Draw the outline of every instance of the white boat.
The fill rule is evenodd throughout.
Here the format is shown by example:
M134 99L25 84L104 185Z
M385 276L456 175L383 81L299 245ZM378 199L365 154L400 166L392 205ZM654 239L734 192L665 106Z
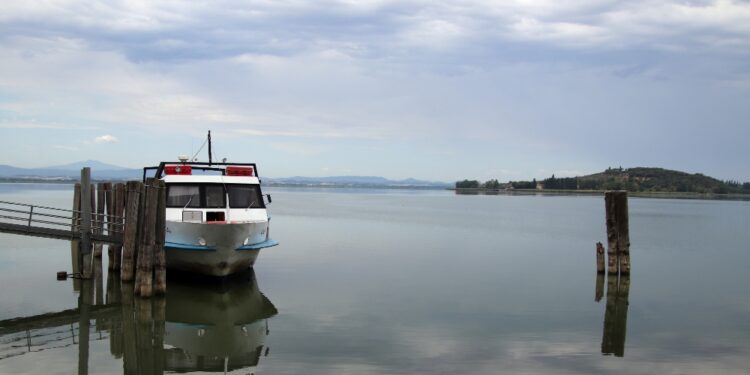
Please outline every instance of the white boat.
M158 167L144 167L144 179L151 170L154 177L163 179L167 188L166 211L166 234L165 245L166 265L168 269L193 272L214 276L226 276L252 267L257 259L260 249L277 245L269 236L269 216L265 206L272 201L270 195L263 196L257 172L257 166L253 163L212 163L209 156L209 163L190 162L184 157L178 162L161 162Z

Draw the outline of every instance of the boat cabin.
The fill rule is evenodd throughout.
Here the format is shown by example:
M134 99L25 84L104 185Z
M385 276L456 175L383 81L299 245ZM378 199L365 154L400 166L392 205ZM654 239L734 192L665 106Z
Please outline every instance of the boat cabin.
M153 176L164 180L167 188L166 209L167 221L175 221L195 223L225 223L267 220L265 197L270 204L270 195L263 196L254 164L234 164L228 165L224 163L190 163L168 164L164 162L158 167L144 168L144 178L148 169L157 169Z

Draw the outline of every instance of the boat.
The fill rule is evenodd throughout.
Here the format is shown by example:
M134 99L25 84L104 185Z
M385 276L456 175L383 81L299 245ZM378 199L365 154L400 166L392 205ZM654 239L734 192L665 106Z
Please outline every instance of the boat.
M270 194L263 195L256 163L244 163L213 162L211 154L210 131L208 136L209 162L192 161L186 156L180 156L178 162L162 162L157 166L143 168L143 178L151 177L163 180L166 186L166 229L165 248L166 268L171 269L221 277L245 270L254 265L261 249L278 245L277 241L271 239L269 229L270 217L265 206L272 202Z

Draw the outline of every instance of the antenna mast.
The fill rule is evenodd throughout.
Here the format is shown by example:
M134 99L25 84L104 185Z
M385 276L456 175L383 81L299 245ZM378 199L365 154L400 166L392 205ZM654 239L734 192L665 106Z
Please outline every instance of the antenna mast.
M212 157L211 138L211 134L209 129L208 134L208 155L209 167L212 163Z

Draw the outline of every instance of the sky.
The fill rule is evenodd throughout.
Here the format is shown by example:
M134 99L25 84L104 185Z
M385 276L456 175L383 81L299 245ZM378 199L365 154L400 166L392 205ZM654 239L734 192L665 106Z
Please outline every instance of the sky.
M257 162L260 174L272 177L364 175L446 181L495 178L502 181L595 173L609 167L655 166L750 182L750 1L593 0L573 1L537 0L493 1L350 0L88 1L2 1L0 11L0 163L21 167L40 167L93 159L134 169L186 155L208 159L203 144L207 130L212 132L214 158L237 162Z

